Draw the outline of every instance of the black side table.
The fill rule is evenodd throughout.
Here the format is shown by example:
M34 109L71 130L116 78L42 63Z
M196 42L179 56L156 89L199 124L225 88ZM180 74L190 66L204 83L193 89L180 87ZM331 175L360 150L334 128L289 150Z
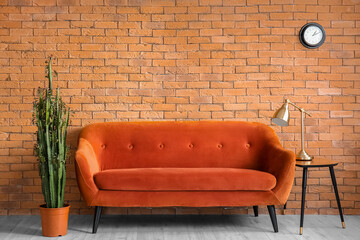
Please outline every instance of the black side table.
M304 212L305 202L305 198L307 183L307 178L308 168L323 167L328 167L329 169L336 198L340 216L342 224L342 227L345 228L345 224L343 215L340 201L337 186L336 179L333 167L337 165L338 165L338 163L333 161L320 159L314 159L311 161L297 161L295 166L303 168L302 190L301 210L300 227L300 235L302 235L303 231Z

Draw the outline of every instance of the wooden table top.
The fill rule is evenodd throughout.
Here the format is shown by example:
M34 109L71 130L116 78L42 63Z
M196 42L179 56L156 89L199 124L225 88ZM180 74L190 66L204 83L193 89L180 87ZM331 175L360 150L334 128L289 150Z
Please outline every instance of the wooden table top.
M324 167L335 166L339 163L334 161L326 159L316 159L316 158L311 161L296 161L296 166L301 167Z

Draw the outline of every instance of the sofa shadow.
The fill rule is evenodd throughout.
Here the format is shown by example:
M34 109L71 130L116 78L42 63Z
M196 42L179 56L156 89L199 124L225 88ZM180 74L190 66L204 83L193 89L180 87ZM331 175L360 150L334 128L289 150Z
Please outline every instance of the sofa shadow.
M164 227L169 228L177 228L181 229L183 228L202 229L206 230L216 228L243 228L250 232L263 231L267 231L272 232L271 223L269 218L269 226L262 226L262 224L259 220L260 216L256 218L252 216L244 215L102 215L100 221L98 232L107 229L113 229L122 228L126 229L141 228L157 228L161 231ZM261 218L268 218L268 216L261 216Z

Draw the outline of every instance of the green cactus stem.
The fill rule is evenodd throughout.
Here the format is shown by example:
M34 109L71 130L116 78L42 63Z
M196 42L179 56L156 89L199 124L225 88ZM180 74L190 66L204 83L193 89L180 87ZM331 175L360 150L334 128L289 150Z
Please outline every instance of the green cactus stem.
M60 96L60 90L56 89L56 96L53 95L53 81L52 58L50 57L48 64L46 67L47 75L46 77L49 81L49 87L43 90L39 89L38 98L34 103L34 113L33 115L34 121L38 129L36 136L37 136L37 141L35 145L35 153L38 158L39 170L39 174L41 178L41 183L42 191L47 208L60 208L64 206L64 201L66 178L66 161L68 157L68 147L66 143L67 128L69 123L69 108L66 107Z

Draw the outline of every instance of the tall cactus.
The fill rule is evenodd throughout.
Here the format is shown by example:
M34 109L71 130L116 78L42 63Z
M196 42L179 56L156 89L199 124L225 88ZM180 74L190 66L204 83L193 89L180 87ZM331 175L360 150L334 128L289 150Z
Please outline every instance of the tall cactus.
M67 159L68 149L66 143L67 129L69 121L69 108L67 108L59 95L59 88L57 88L55 97L53 94L53 83L52 57L50 57L46 70L49 86L47 89L39 89L38 93L39 95L38 99L34 101L34 123L38 126L37 137L37 142L34 147L36 156L38 157L39 169L39 173L41 178L42 192L43 193L47 208L60 208L64 206L64 197L66 178L65 164Z

